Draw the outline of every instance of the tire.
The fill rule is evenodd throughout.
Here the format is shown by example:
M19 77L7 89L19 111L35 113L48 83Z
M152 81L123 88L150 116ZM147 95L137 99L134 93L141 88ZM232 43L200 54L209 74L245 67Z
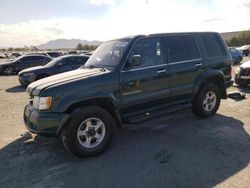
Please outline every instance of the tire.
M43 75L39 75L36 77L36 81L44 78L48 77L48 75L42 74Z
M86 157L92 156L100 154L106 150L110 144L113 138L114 120L108 112L102 108L97 106L89 106L77 109L73 112L67 125L62 131L61 135L63 143L66 149L71 153L81 158ZM95 126L99 125L98 128Z
M202 86L200 90L196 96L195 97L192 103L192 109L193 113L202 118L204 118L215 114L217 111L219 107L221 98L221 94L220 89L216 85L208 83L208 84Z
M14 69L11 67L6 67L5 69L4 67L3 74L6 75L13 75L14 73Z

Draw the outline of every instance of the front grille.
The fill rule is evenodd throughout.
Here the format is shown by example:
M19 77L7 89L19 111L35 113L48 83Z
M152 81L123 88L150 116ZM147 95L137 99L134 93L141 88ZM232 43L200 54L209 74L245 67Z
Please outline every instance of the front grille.
M241 71L241 75L244 76L249 76L250 74L250 69L242 69Z

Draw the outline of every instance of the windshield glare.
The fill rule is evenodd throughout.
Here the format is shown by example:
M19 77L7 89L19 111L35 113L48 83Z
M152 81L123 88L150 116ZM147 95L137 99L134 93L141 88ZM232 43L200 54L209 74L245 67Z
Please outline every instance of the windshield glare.
M124 39L122 40L118 40L106 42L102 44L97 48L93 54L89 59L85 65L85 68L100 67L115 67L119 64L122 57L124 53L127 48L130 41L130 39Z

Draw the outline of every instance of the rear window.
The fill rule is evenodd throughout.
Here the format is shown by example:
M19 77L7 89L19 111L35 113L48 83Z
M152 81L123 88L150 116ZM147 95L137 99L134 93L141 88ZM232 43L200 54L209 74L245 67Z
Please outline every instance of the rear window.
M199 49L196 42L195 38L191 35L188 35L184 36L170 36L166 37L168 60L171 64L171 62L176 62L190 60L200 58L200 54Z
M170 62L174 62L183 61L189 59L188 54L188 52L183 37L177 36L169 36L171 37L166 37L167 48L168 52L168 61Z
M220 39L216 35L211 33L212 34L201 34L201 38L204 44L208 57L212 57L221 56L225 55L225 51L222 44L221 43Z
M194 37L190 35L186 35L188 36L184 36L184 38L188 51L190 60L191 59L195 59L200 58L200 53L199 49L197 45L197 43Z
M27 57L23 57L22 60L23 61L35 61L44 59L44 56L25 56Z

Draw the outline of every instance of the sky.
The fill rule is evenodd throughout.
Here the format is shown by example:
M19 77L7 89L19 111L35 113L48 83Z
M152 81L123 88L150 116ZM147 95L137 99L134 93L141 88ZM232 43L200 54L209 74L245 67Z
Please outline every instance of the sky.
M97 40L104 41L112 39L131 35L142 34L194 31L210 31L225 32L245 30L250 29L250 0L239 0L235 1L223 0L69 0L0 0L0 47L19 47L37 45L44 43L50 40L61 39L74 39Z

